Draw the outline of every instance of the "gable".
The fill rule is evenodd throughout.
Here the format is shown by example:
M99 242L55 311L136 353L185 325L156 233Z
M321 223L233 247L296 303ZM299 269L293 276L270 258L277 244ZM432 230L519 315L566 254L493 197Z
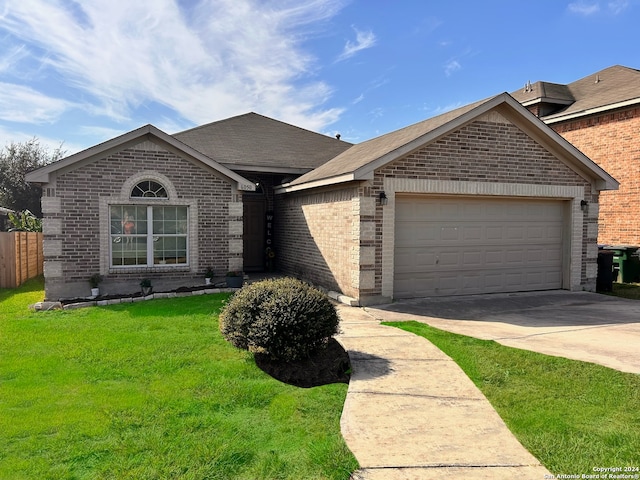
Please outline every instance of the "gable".
M517 126L498 112L492 111L430 143L402 158L388 164L376 171L377 175L405 178L423 178L465 181L565 185L583 185L588 182Z
M101 157L94 157L80 164L75 164L75 168L58 171L55 176L55 186L58 191L77 192L73 197L88 196L94 195L105 196L120 195L124 198L128 197L133 184L127 187L130 178L146 174L148 178L165 177L168 181L159 181L165 187L175 189L175 193L172 198L190 197L197 193L212 196L223 194L228 197L231 193L233 183L214 169L205 167L165 148L152 140L144 141Z
M97 160L127 149L140 145L152 151L158 148L175 154L206 170L214 171L235 185L239 190L250 191L255 190L255 185L251 182L191 147L180 142L164 132L151 125L147 125L85 150L38 169L26 175L26 180L33 183L46 184L51 182L57 175L66 173L85 166Z
M597 190L615 189L619 186L616 181L602 169L516 101L513 97L505 93L492 98L472 104L419 123L354 146L345 152L319 168L279 188L277 194L359 180L372 180L375 171L396 160L417 151L488 114L493 115L494 123L497 114L504 118L497 123L507 121L516 126L530 138L584 179L594 184ZM467 146L472 151L480 148L470 141ZM464 172L460 172L459 177L464 180Z

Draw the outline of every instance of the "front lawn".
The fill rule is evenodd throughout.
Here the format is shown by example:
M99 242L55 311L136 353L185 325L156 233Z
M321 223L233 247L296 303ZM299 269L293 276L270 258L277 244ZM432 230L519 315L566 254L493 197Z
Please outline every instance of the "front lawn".
M207 295L65 311L30 313L25 305L42 299L41 279L14 291L0 291L0 478L77 479L346 479L358 465L340 435L339 420L347 390L345 383L302 389L278 382L257 368L251 355L231 347L219 334L217 314L228 295Z
M640 300L640 283L629 283L625 284L619 283L613 283L613 288L612 292L608 292L604 294L631 299Z
M476 339L439 330L422 323L412 321L384 323L422 336L430 341L454 360L481 390L521 443L554 474L573 475L595 475L595 467L632 467L626 474L635 475L640 473L640 375L621 372L594 364L576 361L503 346L495 342Z

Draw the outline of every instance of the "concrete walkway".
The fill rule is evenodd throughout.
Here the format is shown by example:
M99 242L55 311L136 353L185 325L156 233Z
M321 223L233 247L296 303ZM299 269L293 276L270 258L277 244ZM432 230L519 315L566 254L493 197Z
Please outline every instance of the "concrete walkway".
M549 473L515 438L481 392L455 363L427 340L395 328L383 326L363 309L338 304L342 333L338 339L350 355L353 371L341 421L342 434L361 467L352 477L359 480L434 479L542 479Z

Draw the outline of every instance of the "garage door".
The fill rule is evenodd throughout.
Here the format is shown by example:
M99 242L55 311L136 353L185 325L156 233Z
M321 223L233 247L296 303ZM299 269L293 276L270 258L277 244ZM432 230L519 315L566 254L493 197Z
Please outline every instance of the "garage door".
M394 297L399 298L558 289L562 287L563 218L564 202L556 201L467 197L461 198L447 197L403 196L397 195L396 200L395 247L394 260Z

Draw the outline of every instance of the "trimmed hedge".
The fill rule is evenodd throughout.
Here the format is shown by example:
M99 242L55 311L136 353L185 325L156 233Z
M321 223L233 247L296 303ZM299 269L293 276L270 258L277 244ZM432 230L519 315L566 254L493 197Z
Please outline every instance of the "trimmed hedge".
M338 333L339 318L335 308L325 294L303 282L292 278L266 280L245 286L233 296L220 314L220 330L225 339L238 348L269 355L273 359L292 361L309 357L315 350L326 344L331 337Z

